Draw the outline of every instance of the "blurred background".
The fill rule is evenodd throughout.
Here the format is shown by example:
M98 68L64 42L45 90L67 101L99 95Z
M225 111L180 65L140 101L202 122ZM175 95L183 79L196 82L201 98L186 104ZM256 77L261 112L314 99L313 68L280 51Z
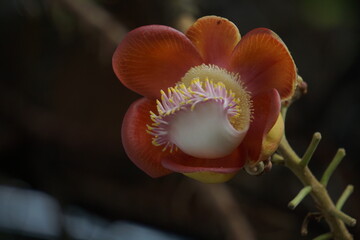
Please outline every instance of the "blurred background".
M344 207L344 211L360 220L360 183L358 151L360 147L360 26L359 0L282 0L276 1L254 0L131 0L2 0L0 4L0 73L0 239L211 239L310 239L329 230L324 222L309 221L309 235L301 238L300 229L307 212L316 212L316 207L309 197L292 212L286 206L302 187L298 180L283 166L274 166L271 172L259 177L249 176L243 172L226 184L208 185L195 182L176 173L159 179L151 179L133 165L124 153L120 137L121 122L128 107L139 96L122 86L114 75L111 64L112 53L127 31L146 24L158 24L169 25L184 31L196 18L206 15L219 15L233 21L243 34L256 27L267 27L276 32L288 46L297 65L300 74L309 86L308 94L289 109L286 127L289 141L300 155L304 152L314 131L320 131L324 137L310 165L319 178L339 147L347 148L347 156L331 179L329 185L329 193L336 200L348 184L355 184L355 191ZM355 239L360 237L360 227L349 228Z

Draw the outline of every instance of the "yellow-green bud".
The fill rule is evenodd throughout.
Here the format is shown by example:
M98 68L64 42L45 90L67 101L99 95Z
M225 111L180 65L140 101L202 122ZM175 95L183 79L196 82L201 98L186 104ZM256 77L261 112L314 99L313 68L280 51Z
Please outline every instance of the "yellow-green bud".
M277 149L283 136L284 132L284 122L282 117L280 113L279 116L276 122L273 127L264 138L263 140L262 149L260 157L260 160L265 160L269 158Z

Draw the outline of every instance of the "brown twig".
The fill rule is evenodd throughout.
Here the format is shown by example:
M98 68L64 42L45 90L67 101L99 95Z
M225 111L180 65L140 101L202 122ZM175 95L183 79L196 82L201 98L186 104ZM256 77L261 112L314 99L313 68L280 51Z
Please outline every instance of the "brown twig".
M319 222L321 220L322 216L320 212L309 212L304 219L301 227L301 234L302 236L306 236L308 233L308 226L309 222L313 219L317 220Z

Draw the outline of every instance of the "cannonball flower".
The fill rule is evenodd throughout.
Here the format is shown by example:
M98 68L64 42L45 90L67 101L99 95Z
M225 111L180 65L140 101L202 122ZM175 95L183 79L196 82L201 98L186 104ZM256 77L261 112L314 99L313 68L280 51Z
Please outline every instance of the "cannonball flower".
M297 73L294 62L287 48L280 38L271 30L263 28L254 29L241 38L238 28L227 19L215 16L208 16L198 19L184 34L170 27L159 25L144 26L129 32L116 49L112 61L115 74L126 87L143 96L130 106L124 118L122 128L122 142L128 157L141 169L152 177L158 177L177 172L204 182L223 182L228 180L245 166L255 167L275 150L282 134L272 134L276 138L267 136L273 128L283 130L282 120L278 125L281 101L289 99L294 94Z

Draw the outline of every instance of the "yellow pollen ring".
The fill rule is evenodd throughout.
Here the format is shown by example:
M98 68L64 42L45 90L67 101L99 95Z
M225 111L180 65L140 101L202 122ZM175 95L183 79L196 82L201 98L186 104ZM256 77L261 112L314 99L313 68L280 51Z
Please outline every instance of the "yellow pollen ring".
M238 74L232 73L215 65L209 65L203 64L198 66L191 68L184 76L178 84L180 85L184 85L188 87L192 85L194 81L198 81L203 82L207 80L207 79L214 83L227 89L229 95L234 98L235 103L236 102L239 113L234 116L230 117L230 122L236 130L240 130L246 128L251 120L252 116L252 104L249 92L245 88L240 80L240 76Z

